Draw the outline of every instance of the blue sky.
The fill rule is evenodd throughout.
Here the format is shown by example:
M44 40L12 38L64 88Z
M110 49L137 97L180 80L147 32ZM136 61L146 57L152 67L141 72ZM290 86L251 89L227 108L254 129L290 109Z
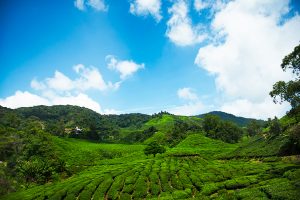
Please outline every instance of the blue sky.
M100 113L128 113L132 112L153 113L163 110L182 115L193 115L214 110L220 110L242 116L264 118L283 115L290 107L286 104L276 106L268 95L273 83L279 80L290 80L291 74L282 72L280 68L281 59L300 42L300 32L299 1L277 0L238 0L234 1L222 0L215 1L209 0L171 0L167 1L155 0L126 0L122 1L102 0L76 0L57 1L51 0L35 1L31 0L25 1L10 0L0 2L0 75L0 105L13 108L38 105L70 104L88 107Z

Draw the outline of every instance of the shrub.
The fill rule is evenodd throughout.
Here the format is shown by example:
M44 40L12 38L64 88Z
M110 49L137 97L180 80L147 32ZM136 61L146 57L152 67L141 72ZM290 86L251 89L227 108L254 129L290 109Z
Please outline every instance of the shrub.
M147 178L143 176L139 176L139 177L136 182L135 187L133 194L133 197L136 198L142 198L146 197L147 193L148 186L147 185Z
M111 185L113 181L113 179L109 176L105 176L103 181L98 187L94 194L94 199L104 199L104 197L106 193Z
M159 153L164 153L166 151L165 147L162 146L155 142L151 142L144 150L145 155L148 155L153 154L154 156Z
M117 199L119 195L119 192L122 190L124 182L124 177L122 176L117 176L111 186L108 192L108 198L111 199Z

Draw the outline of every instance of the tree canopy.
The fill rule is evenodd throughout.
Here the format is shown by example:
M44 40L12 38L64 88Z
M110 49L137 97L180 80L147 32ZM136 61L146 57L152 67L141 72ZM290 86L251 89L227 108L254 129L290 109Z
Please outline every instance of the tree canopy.
M287 82L283 81L279 81L277 82L273 85L273 89L270 93L270 95L273 99L275 103L282 103L283 101L287 101L292 107L292 111L296 111L296 113L299 109L300 103L300 49L300 44L294 48L293 52L286 56L284 58L281 65L281 68L285 71L288 69L292 70L292 73L296 76L294 80L291 80Z
M160 145L156 142L151 142L144 150L145 155L148 155L153 154L154 156L159 153L164 153L166 150L164 146Z
M221 120L218 116L212 115L206 115L203 120L203 128L206 133L206 136L215 139L219 139L225 142L232 143L238 142L238 140L242 137L243 133L243 130L232 122L226 121Z

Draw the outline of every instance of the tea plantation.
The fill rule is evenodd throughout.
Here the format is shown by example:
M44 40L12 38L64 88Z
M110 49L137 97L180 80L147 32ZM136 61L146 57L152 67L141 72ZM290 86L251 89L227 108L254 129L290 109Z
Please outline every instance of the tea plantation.
M0 107L1 160L0 165L0 199L7 200L72 200L154 199L284 199L297 200L300 196L300 164L298 135L300 130L298 121L292 117L285 117L279 120L275 119L260 127L255 135L250 135L248 129L255 131L252 127L239 127L230 122L211 116L203 118L177 116L166 113L161 113L150 116L138 114L103 116L82 108L66 106L57 107L37 107L18 110L13 110ZM152 146L160 146L160 153L147 155L144 150ZM78 132L70 129L76 125L82 130ZM74 118L75 114L81 118Z
M177 148L169 149L165 154L154 157L152 156L147 157L143 155L141 150L135 147L120 145L119 152L127 151L124 149L133 149L131 153L137 156L124 157L123 159L117 158L104 161L86 169L78 174L58 183L49 183L2 197L5 199L298 199L300 195L300 172L299 157L295 156L283 157L272 157L233 159L221 158L224 153L230 152L238 146L235 144L228 144L215 140L207 138L199 134L195 134L188 137L179 144ZM104 145L100 144L98 150L116 151L119 145ZM80 142L81 145L87 145L83 142ZM212 155L214 159L209 159Z

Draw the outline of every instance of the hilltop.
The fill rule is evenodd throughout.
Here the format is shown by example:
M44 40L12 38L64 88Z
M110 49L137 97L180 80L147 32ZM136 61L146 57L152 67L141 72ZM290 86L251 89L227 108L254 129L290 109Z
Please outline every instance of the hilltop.
M223 120L227 121L231 121L231 122L235 123L240 126L243 127L247 126L248 123L249 125L249 122L254 120L255 121L260 124L264 124L265 122L264 120L260 120L252 118L248 118L236 116L235 115L220 111L213 111L204 114L196 115L196 117L202 118L206 116L207 115L214 115L219 117Z

